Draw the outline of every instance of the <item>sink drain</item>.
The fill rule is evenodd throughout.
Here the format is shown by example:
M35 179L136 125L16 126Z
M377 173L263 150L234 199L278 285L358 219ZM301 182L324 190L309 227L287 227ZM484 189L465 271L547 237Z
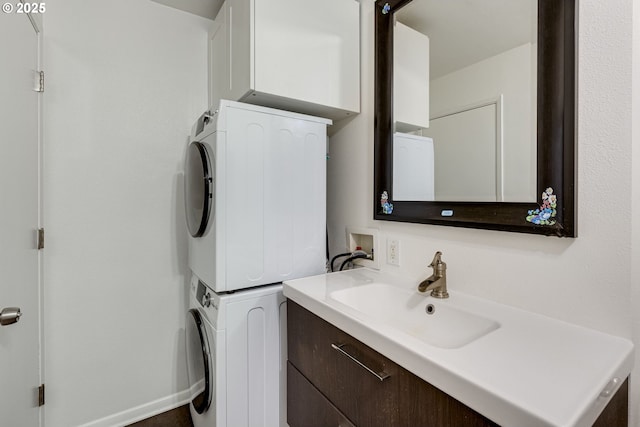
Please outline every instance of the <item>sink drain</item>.
M432 304L428 304L425 308L426 313L430 315L434 314L435 312L435 306Z

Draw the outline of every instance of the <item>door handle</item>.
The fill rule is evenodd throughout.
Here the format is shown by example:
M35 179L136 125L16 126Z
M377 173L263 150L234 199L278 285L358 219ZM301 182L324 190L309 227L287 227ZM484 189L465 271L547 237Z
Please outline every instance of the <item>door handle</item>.
M1 310L0 313L0 326L7 326L18 322L22 314L20 308L14 307L8 307Z

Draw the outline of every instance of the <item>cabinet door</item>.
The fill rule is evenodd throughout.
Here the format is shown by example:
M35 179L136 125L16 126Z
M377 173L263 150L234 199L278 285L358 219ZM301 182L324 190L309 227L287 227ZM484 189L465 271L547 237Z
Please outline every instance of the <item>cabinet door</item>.
M257 91L306 102L353 111L359 111L360 66L359 49L359 2L352 0L334 0L312 1L290 0L255 0L254 47L254 73L253 89Z
M425 35L397 21L394 30L394 119L396 132L412 132L424 128L429 128L429 38Z

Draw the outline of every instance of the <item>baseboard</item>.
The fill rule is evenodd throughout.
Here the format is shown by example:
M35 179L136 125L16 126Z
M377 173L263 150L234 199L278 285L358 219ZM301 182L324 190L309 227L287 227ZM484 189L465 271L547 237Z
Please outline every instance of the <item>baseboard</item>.
M117 413L79 426L80 427L119 427L128 425L154 416L181 406L188 403L190 399L189 391L186 390L170 396Z

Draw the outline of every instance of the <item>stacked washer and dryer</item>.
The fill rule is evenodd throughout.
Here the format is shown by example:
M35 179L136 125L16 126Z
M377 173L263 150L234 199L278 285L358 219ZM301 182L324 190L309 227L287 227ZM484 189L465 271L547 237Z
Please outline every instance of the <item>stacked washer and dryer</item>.
M187 226L189 230L190 304L186 324L187 360L191 397L191 413L195 427L271 427L286 426L286 312L281 281L325 273L326 187L326 128L330 120L231 101L221 101L218 110L204 114L193 127L185 163L185 198Z

